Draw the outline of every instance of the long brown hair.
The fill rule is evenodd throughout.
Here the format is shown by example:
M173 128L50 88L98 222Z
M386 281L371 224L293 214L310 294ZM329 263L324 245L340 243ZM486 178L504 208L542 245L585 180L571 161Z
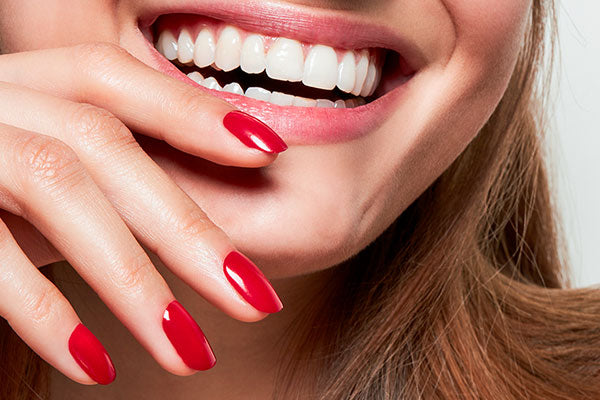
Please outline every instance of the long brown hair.
M322 302L311 306L320 312L306 312L302 326L313 327L294 337L284 356L288 363L281 368L277 399L303 399L308 391L316 398L329 400L432 399L600 399L600 291L591 289L571 290L564 275L565 262L544 159L544 93L538 89L548 86L538 75L548 53L544 39L554 19L552 0L534 0L523 48L506 93L488 123L460 158L371 245L344 265L328 287ZM5 326L0 325L0 399L48 399L48 367Z
M324 301L303 325L314 327L295 339L295 356L281 372L278 399L304 399L300 385L314 394L311 398L327 400L470 399L600 399L600 291L592 289L570 290L557 216L554 210L544 152L545 110L550 71L543 80L542 70L552 58L554 39L555 18L553 0L534 0L521 52L506 93L490 120L458 160L374 243L339 269L346 275L327 284Z

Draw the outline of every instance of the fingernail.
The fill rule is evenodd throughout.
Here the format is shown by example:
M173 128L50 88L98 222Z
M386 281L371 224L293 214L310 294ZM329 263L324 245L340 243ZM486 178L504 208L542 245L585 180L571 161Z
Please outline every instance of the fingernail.
M162 325L166 335L185 364L190 368L196 370L207 370L213 367L216 363L216 359L212 350L206 338L201 329L192 317L178 301L172 301L168 306L164 312Z
M224 272L229 282L240 294L245 300L258 310L267 313L275 313L281 310L283 307L282 303L266 277L262 273L248 258L236 251L232 251L226 257L224 261Z
M101 343L81 322L74 330L69 339L68 345L70 353L78 364L93 380L102 385L107 385L114 381L116 374L114 366L110 357Z
M256 149L269 153L278 153L282 152L288 148L287 144L270 128L266 124L246 113L239 111L232 111L225 115L223 122L224 126L232 133L243 143L247 146Z

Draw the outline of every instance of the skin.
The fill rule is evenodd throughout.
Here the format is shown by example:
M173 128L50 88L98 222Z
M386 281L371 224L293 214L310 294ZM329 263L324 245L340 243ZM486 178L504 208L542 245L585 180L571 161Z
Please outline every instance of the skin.
M36 313L17 318L18 304L3 300L1 312L25 340L63 373L54 372L52 391L57 398L170 398L267 398L272 388L277 359L277 338L338 265L370 243L456 159L487 120L503 95L518 54L530 1L454 0L396 0L358 1L310 0L285 2L305 7L336 10L397 30L398 35L408 35L419 45L426 59L403 100L370 134L356 141L331 145L293 146L278 157L245 148L219 125L224 114L234 108L204 92L155 72L109 46L75 45L85 42L109 42L122 47L141 61L151 65L151 56L132 30L142 9L163 0L84 1L48 0L43 7L33 0L0 0L0 45L5 55L0 60L0 85L0 121L4 126L1 153L13 152L38 133L49 134L72 148L87 173L81 185L59 182L55 191L38 191L28 176L14 172L2 182L21 182L27 190L0 193L0 215L33 265L38 267L67 258L75 269L59 271L58 288L70 301L49 309L72 323L80 317L110 351L120 378L108 387L89 387L72 382L93 383L65 354L59 361L47 350L47 339L34 336L31 322ZM177 298L200 323L218 358L217 368L185 378L174 375L192 375L157 329L149 332L145 324L173 298ZM246 303L221 279L215 278L219 260L234 246L248 256L270 277L286 308L269 318ZM132 96L111 94L126 75L143 77L126 88L164 93L174 104L167 114L157 104L137 105L140 110L156 107L156 113L131 113ZM89 139L112 138L87 150L77 135L86 131L73 115L117 124L102 125L101 133ZM144 150L134 147L120 158L108 155L123 127L136 132ZM117 260L137 260L144 278L132 283L118 274L125 261L107 267L107 255L117 253ZM15 283L13 290L40 290L45 282L24 266L23 283ZM184 153L174 159L153 145L145 136L161 137ZM147 186L131 187L131 177L143 166L154 174ZM1 246L9 261L25 266L24 258L14 243ZM58 209L97 211L97 217L81 217L78 224L65 224L71 215ZM80 238L79 248L58 240L60 228ZM202 141L197 126L209 126L217 135L216 141ZM162 241L154 241L145 229L154 226L168 231ZM93 115L72 113L78 103L93 103ZM52 154L73 162L73 155L54 142ZM150 194L158 195L163 203L153 207L131 206L150 204ZM80 207L83 193L90 193L94 206ZM84 76L72 75L74 60L88 73ZM66 198L56 210L47 206L49 199ZM105 70L98 69L99 55L109 56ZM269 166L261 169L225 168L218 164L245 167ZM150 261L134 243L134 236L141 241ZM82 279L99 291L100 299L84 284ZM114 284L109 289L100 284L108 280ZM197 280L197 264L204 279ZM72 133L64 133L64 120ZM89 246L100 240L104 247ZM84 84L92 79L94 90ZM198 218L185 219L190 212Z

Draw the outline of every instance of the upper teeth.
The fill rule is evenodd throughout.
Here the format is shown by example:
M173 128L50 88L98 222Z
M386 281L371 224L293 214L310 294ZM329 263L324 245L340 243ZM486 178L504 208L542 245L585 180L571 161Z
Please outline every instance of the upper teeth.
M155 46L169 60L177 60L184 64L193 63L200 68L212 65L221 70L230 71L240 67L245 73L256 74L265 71L270 78L283 81L302 82L304 85L320 89L331 90L337 86L341 91L358 96L367 97L372 95L377 87L381 76L381 67L375 53L367 50L357 51L337 51L329 46L303 44L296 40L285 38L274 38L256 34L250 34L232 26L224 26L216 36L215 27L201 27L194 41L189 29L182 29L178 38L169 30L163 30Z

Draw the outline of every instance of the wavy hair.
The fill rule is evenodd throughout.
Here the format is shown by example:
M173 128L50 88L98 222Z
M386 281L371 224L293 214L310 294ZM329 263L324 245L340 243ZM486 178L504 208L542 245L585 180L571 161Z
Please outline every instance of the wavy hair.
M325 298L302 324L313 328L294 338L294 358L281 372L277 399L301 399L299 385L313 392L317 400L482 399L532 399L547 400L600 399L600 289L569 289L558 215L554 211L545 152L546 110L556 32L553 0L533 0L520 54L507 90L491 118L462 155L381 237L340 269L346 277L328 283Z

